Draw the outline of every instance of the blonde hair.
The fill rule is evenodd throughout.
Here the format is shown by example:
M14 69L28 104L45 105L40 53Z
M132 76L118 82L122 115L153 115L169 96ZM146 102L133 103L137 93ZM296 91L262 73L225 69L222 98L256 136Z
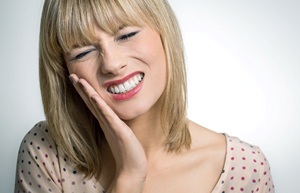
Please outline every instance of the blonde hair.
M187 126L186 113L186 76L183 45L180 30L174 14L171 8L166 0L57 0L45 0L41 21L40 38L40 84L45 114L50 131L55 141L73 163L89 177L95 176L97 179L100 175L101 169L101 158L99 149L104 138L101 128L97 120L89 110L68 79L69 74L63 56L64 53L69 51L73 44L83 45L91 43L95 37L93 33L92 26L95 22L102 30L109 33L113 33L119 30L120 25L124 26L128 26L132 25L136 26L149 25L155 29L160 33L162 42L165 50L167 61L167 81L166 88L160 99L161 103L161 118L162 128L166 129L169 133L165 143L169 152L179 152L184 148L189 148L191 143L191 137Z

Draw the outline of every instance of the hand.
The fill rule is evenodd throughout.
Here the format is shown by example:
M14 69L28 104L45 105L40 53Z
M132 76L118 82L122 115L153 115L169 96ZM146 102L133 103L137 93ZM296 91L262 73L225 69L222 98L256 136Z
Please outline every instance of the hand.
M71 74L70 78L75 88L88 107L99 122L116 162L116 173L114 181L111 185L108 192L126 192L135 193L142 192L147 174L147 161L144 149L141 144L132 131L114 112L105 102L90 84L86 80L78 78L75 74Z

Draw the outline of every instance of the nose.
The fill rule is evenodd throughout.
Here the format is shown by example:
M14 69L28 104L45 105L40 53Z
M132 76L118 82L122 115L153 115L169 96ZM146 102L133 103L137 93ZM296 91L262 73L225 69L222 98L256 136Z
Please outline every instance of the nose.
M119 74L123 71L124 71L127 65L127 63L125 57L120 48L119 49L117 45L107 45L102 47L102 57L101 72L104 74L115 75Z

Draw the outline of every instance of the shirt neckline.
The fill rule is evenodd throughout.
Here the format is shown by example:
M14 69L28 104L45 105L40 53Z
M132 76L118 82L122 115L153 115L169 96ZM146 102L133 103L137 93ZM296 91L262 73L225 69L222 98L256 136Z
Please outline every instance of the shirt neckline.
M226 142L226 149L224 161L223 167L220 175L218 180L217 181L216 185L214 187L211 192L212 193L217 193L219 192L222 185L223 185L222 180L223 180L223 176L227 174L224 173L227 172L226 168L228 168L228 164L231 162L228 161L229 155L228 155L230 151L229 150L229 139L230 137L225 133L221 133L225 136Z

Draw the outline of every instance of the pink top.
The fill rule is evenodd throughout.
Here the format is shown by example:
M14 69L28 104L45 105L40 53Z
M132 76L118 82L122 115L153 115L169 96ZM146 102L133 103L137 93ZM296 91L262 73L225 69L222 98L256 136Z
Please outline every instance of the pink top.
M24 192L28 193L41 192L52 192L57 193L61 192L72 193L106 193L101 185L93 178L89 180L84 179L84 175L69 165L66 158L63 153L55 144L49 132L45 122L40 122L33 127L24 138L21 144L18 157L16 175L15 192ZM270 172L270 168L268 163L260 149L256 146L252 146L236 138L225 135L227 140L227 152L225 164L221 175L212 193L255 193L253 192L265 193L269 192L274 193L274 188Z

